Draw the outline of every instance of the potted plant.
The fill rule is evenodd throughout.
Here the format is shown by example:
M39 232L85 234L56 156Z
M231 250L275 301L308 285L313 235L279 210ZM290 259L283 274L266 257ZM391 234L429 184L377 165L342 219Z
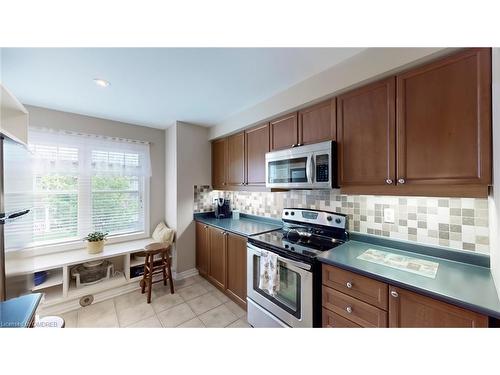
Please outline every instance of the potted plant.
M103 251L104 244L108 233L98 232L100 231L96 231L91 233L90 233L83 239L88 242L87 243L87 247L89 255L90 254L95 254L99 253Z

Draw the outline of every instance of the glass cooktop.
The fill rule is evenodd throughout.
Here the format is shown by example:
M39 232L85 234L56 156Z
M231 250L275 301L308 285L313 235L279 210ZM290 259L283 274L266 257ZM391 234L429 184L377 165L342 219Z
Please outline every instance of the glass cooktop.
M251 240L284 250L294 252L301 255L309 257L315 257L323 252L331 249L343 243L344 241L332 238L300 231L282 229L280 230L265 233L251 237Z

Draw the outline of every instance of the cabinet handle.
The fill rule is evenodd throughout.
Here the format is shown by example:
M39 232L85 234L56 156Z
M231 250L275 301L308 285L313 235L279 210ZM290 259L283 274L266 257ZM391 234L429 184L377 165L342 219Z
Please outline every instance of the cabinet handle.
M393 289L390 293L392 297L397 298L399 297L399 294L394 290Z
M347 282L346 285L347 288L351 289L353 285L351 282Z
M304 144L299 143L295 146L299 147L303 145Z
M208 227L208 225L204 225L204 228L207 229Z
M346 309L347 313L350 313L348 314L352 313L352 307L351 306L347 306Z
M387 185L388 183L388 185L393 184L393 180L389 178L388 177L385 181Z
M405 179L403 178L399 178L398 181L399 184L405 184Z
M297 147L297 144L292 144L291 147L293 148Z

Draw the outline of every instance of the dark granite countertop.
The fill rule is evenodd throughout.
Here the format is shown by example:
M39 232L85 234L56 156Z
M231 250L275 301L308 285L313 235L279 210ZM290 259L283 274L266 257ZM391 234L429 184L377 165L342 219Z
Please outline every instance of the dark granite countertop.
M489 266L489 258L483 255L449 251L441 248L415 245L404 242L383 239L362 235L352 236L353 239L338 247L322 254L318 257L319 261L361 274L387 283L397 287L401 287L493 317L500 318L500 302ZM434 279L383 265L356 259L369 248L439 263L437 273ZM430 256L431 251L435 256Z
M0 302L0 328L27 328L32 321L36 310L43 294L38 293L34 293Z
M236 220L231 218L224 218L219 219L215 218L213 212L208 212L204 213L194 213L194 220L240 235L247 237L249 236L267 232L278 229L282 227L281 221L274 219L245 214L240 214L240 218Z

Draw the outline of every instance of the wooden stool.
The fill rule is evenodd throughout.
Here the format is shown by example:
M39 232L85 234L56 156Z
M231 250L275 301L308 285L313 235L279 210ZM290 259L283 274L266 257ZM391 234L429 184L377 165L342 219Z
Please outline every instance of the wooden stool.
M145 260L143 277L140 283L141 289L141 293L144 294L147 286L148 295L147 293L147 303L151 303L151 298L152 284L163 281L164 286L167 286L167 278L170 282L170 290L173 295L174 293L173 278L172 279L171 267L170 246L160 243L152 243L144 247ZM160 273L164 276L160 279L153 281L153 276ZM155 263L154 256L160 254L162 258L157 260L156 266Z

